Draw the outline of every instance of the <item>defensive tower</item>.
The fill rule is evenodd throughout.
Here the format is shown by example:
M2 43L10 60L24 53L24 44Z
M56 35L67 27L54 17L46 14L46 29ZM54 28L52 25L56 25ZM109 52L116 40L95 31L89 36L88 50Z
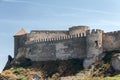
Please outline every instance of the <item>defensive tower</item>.
M79 34L82 33L80 34L86 35L86 31L90 29L89 28L88 26L74 26L70 28L69 29L69 34L72 35Z
M14 35L14 56L16 56L20 47L23 47L25 44L26 39L27 41L27 32L23 29L22 29Z
M86 59L84 61L84 68L86 68L91 67L89 66L95 62L95 61L99 60L98 56L103 52L102 45L102 35L103 31L98 29L95 30L94 28L92 31L88 30L87 32L86 39L86 54L87 52Z

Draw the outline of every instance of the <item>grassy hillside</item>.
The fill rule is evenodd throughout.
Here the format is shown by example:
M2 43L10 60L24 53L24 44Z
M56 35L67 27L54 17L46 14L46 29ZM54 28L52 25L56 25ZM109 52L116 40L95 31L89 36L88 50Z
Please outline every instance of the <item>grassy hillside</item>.
M0 80L32 80L32 79L35 75L39 76L40 80L120 80L120 74L118 75L113 76L109 77L99 76L92 76L96 73L97 74L99 74L99 70L98 73L90 71L91 70L82 70L78 72L75 74L70 74L72 73L71 70L67 70L68 74L68 76L66 73L66 75L63 73L61 73L63 75L61 75L60 76L60 72L57 71L52 74L51 72L45 72L39 68L37 69L33 67L32 69L32 67L28 68L19 67L17 68L11 68L2 72L0 75ZM55 68L53 67L52 69L50 68L52 70Z

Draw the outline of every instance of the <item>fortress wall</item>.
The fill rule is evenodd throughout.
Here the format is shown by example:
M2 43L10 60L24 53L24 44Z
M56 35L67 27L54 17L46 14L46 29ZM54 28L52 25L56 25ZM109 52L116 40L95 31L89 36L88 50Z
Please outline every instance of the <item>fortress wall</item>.
M86 51L86 46L85 37L82 37L84 38L74 39L63 41L61 44L60 42L56 43L56 55L57 59L64 59L77 58L85 58L86 54L85 55Z
M26 57L29 58L34 61L42 61L51 60L62 59L62 60L74 58L85 58L86 54L86 46L85 37L81 37L83 38L79 38L75 39L77 38L66 40L57 41L51 42L42 42L31 44L26 45L29 46L26 48L29 48L29 52L27 53Z
M27 47L29 50L26 56L28 58L29 58L34 61L41 61L54 60L56 59L55 50L55 45L46 43L42 43L40 44L34 44L30 45Z
M103 47L104 51L118 50L120 50L120 43L119 45L120 41L120 31L116 31L114 32L104 33L103 36Z

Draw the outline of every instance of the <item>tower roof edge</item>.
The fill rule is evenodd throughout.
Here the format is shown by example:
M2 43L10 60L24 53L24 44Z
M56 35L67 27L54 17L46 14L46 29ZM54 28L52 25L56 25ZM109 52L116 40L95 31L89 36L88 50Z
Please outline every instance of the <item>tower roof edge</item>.
M21 30L17 32L14 36L18 36L23 35L28 33L22 28Z

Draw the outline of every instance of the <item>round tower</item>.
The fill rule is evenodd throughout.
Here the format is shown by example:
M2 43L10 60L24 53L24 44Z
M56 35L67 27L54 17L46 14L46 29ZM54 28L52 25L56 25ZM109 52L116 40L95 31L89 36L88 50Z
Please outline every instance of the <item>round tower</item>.
M27 32L23 29L22 29L14 35L14 57L17 55L18 51L19 48L25 45L26 37Z
M69 34L72 35L78 34L81 33L86 33L86 31L90 29L89 28L88 26L74 26L70 28L69 29Z
M102 35L103 31L101 30L97 30L99 29L95 30L93 29L90 33L89 29L87 32L86 39L86 54L87 52L86 59L84 61L84 65L83 63L84 68L88 68L95 62L99 60L99 56L102 52L103 51L102 46Z

